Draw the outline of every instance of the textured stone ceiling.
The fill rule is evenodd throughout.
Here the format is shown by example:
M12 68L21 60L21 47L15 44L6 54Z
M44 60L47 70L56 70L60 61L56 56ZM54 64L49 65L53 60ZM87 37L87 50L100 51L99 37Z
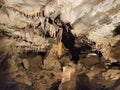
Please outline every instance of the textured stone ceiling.
M64 31L63 27L68 28L66 27L66 23L70 23L69 24L72 28L72 33L78 37L82 35L82 34L86 36L91 42L95 42L96 43L94 48L100 51L106 59L110 59L112 62L115 59L111 59L110 55L110 49L119 39L120 41L120 36L119 34L113 37L113 31L119 26L120 22L120 0L0 0L0 29L1 35L3 34L3 37L7 37L8 38L0 39L6 43L8 43L11 45L5 44L7 46L4 48L11 46L18 48L22 48L23 52L25 49L26 51L30 50L39 51L43 51L48 45L49 47L48 41L44 36L48 31L51 37L55 38L55 37L59 38L63 38L58 35L58 31L59 33L63 30ZM5 33L6 34L1 33L4 31ZM10 39L8 39L9 35ZM60 16L60 18L57 17Z

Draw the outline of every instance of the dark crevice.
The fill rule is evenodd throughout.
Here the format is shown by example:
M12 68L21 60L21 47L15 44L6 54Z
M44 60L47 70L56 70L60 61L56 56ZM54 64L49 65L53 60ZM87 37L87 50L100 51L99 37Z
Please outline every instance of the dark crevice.
M50 38L50 33L48 32L45 33L45 38Z
M63 24L65 24L61 21L60 16L59 14L54 20L54 22L57 26L62 27L63 27Z
M11 56L9 55L5 55L3 54L2 60L0 57L1 62L0 60L0 71L6 70L8 68L8 64L7 63L9 58L11 58Z
M111 65L108 65L109 69L113 69L116 68L120 69L120 62L114 62L116 63L111 63Z
M113 32L113 36L115 36L120 35L120 26L117 26Z
M37 56L37 55L42 57L42 59L44 59L47 53L48 52L37 52L29 51L26 53L24 53L18 56L21 58L25 58L29 56L30 57L32 57Z
M76 64L79 59L80 49L81 48L75 47L75 38L71 32L71 29L70 24L66 24L64 25L63 26L63 30L62 37L62 41L65 47L68 48L72 56L72 60L74 60L74 64L75 62ZM66 29L66 27L67 27L67 28Z
M45 58L47 54L47 52L38 52L38 56L39 55L43 58L41 59L45 59Z
M103 57L102 53L99 51L95 51L95 52L99 58Z
M119 88L120 83L120 79L118 79L115 83L113 87L112 86L111 90L119 90L116 88Z
M118 47L120 46L120 40L118 40L113 47L113 48Z
M51 24L53 24L53 22L51 18L49 18L48 22Z
M52 84L51 88L48 90L58 90L59 86L61 82L60 80Z

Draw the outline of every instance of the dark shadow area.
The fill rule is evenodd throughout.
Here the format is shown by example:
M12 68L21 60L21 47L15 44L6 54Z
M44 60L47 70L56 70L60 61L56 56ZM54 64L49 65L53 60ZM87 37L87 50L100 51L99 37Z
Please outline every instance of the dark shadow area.
M17 86L12 85L11 87L11 84L13 84L13 80L12 82L10 77L9 77L7 69L8 69L8 65L7 61L8 63L8 58L6 57L0 64L0 90L19 90L15 87ZM10 58L10 57L9 56L9 58Z
M62 37L62 41L65 47L68 48L72 56L72 60L74 60L74 63L77 63L78 59L79 61L80 48L74 46L75 44L75 38L71 32L72 26L71 28L70 24L66 23L68 24L63 25L63 30Z
M120 35L120 26L117 26L113 32L113 36L115 36Z
M38 56L39 55L44 59L47 53L48 52L38 52Z
M118 79L115 83L111 89L112 90L120 90L120 79Z
M113 47L112 47L110 52L110 56L120 62L120 40L118 41L117 41Z
M41 56L43 59L44 59L47 53L48 52L37 52L29 51L26 53L24 53L18 56L21 58L25 58L29 56L30 58L30 56L33 57L37 55Z
M115 46L120 46L120 40L118 40L115 44Z
M95 52L99 58L103 57L102 53L99 51L95 51Z
M113 68L117 69L116 68L120 70L120 62L114 62L116 63L111 63L111 65L108 65L109 69L115 69Z
M25 84L19 83L14 80L16 79L11 76L14 75L12 76L16 75L14 73L16 72L12 72L9 70L9 66L10 67L8 62L9 62L10 59L11 61L10 57L11 59L10 55L9 58L7 55L6 57L0 64L0 90L33 90L32 87L28 86Z
M71 32L72 27L71 26L68 22L67 24L64 24L63 26L62 41L64 45L67 49L69 49L70 52L72 56L72 60L75 61L73 62L77 64L78 60L82 58L87 58L85 57L89 54L87 53L96 53L99 58L101 58L103 56L101 52L96 50L97 51L92 51L92 47L90 45L89 46L87 42L85 43L80 43L82 42L78 43L78 48L76 45L76 38ZM96 44L94 43L93 43L94 45Z
M89 78L84 72L83 74L77 75L76 84L77 85L76 90L92 90L90 89L91 87L91 86ZM81 81L82 81L82 82L81 83Z
M58 90L59 86L61 82L59 79L57 82L55 82L52 84L50 89L48 90Z
M80 48L80 56L79 54L80 58L80 59L87 58L85 57L89 54L87 53L91 53L92 48L90 46L86 45L82 45Z

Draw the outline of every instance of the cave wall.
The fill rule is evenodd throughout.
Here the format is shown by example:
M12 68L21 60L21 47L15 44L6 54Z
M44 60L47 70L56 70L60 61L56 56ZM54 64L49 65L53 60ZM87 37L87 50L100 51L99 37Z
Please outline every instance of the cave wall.
M118 0L66 0L26 0L28 1L20 0L0 0L0 27L1 35L8 37L9 36L10 37L10 41L5 38L6 39L1 39L1 43L2 41L10 43L17 48L19 47L19 49L22 48L19 52L21 52L21 50L26 51L32 50L37 51L43 51L44 48L45 50L48 45L49 47L48 41L45 37L44 39L44 34L48 31L51 35L51 37L55 37L56 33L62 27L57 24L53 23L49 22L49 18L53 22L54 22L55 18L60 15L60 22L58 21L61 24L69 23L72 27L72 32L75 36L79 37L82 35L86 35L86 36L91 42L95 42L95 49L100 51L103 55L106 60L110 60L112 62L116 61L115 59L110 56L111 49L120 38L119 32L116 36L115 34L114 36L114 30L115 30L119 27L120 21L120 1ZM4 34L3 35L3 30L6 33ZM120 29L117 29L118 33ZM6 43L5 42L6 47L8 47Z
M49 14L55 12L62 14L61 15L61 20L64 22L69 22L72 26L73 28L72 33L78 37L83 34L85 34L88 38L91 41L96 43L95 48L101 52L106 60L110 60L112 62L116 61L115 59L110 56L111 51L111 47L114 46L117 41L120 40L120 34L114 35L114 30L119 27L120 23L120 1L118 0L82 0L56 0L57 4L53 5L56 8L52 8L52 10L46 13L52 18L54 16ZM120 29L116 29L118 30L119 33ZM49 8L51 7L50 5Z

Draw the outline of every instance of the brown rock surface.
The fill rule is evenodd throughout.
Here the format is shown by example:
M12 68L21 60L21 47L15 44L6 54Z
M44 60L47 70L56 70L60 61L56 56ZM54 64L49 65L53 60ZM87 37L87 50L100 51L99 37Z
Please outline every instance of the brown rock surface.
M44 68L48 70L61 70L61 65L58 59L57 52L57 45L53 45L50 51L44 61Z
M120 90L120 0L0 0L0 90Z

